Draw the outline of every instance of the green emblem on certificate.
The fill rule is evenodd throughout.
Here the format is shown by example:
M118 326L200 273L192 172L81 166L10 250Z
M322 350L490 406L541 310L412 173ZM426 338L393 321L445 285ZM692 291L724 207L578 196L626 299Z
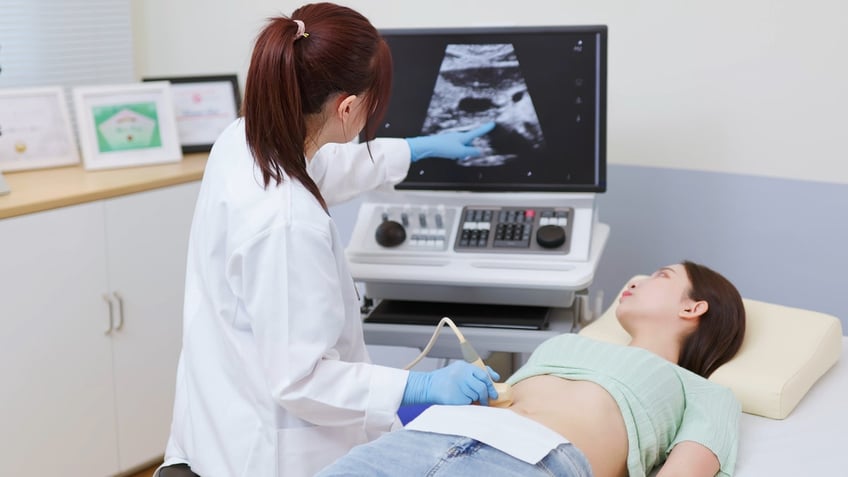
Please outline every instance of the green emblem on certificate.
M149 102L91 107L97 134L98 148L99 152L103 153L160 147L162 146L156 102Z

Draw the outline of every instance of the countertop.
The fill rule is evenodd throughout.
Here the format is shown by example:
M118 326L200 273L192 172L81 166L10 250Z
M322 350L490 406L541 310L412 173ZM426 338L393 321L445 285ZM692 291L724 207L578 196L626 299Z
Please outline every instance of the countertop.
M3 173L11 192L0 197L0 219L12 217L129 194L194 181L201 180L209 153L185 154L181 161L173 163L116 169L90 171L84 170L81 164L73 166Z

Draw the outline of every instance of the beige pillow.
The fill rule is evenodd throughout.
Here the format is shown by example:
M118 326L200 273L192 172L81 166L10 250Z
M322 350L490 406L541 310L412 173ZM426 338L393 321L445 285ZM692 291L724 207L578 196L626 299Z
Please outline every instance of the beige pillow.
M742 404L743 412L776 419L783 419L791 412L816 381L833 365L837 362L841 354L842 334L841 322L834 316L807 310L744 299L747 321L746 335L741 348L737 355L714 372L709 379L730 388ZM618 301L617 297L611 306L599 318L582 329L579 334L599 340L623 344L629 343L630 337L617 321L615 311Z

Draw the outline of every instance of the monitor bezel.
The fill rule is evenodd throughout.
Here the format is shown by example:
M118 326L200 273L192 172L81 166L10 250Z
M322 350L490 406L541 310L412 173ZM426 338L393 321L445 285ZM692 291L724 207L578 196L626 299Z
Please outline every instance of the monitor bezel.
M379 30L382 37L400 36L445 35L464 36L542 34L548 33L557 34L592 34L597 36L599 40L598 55L596 59L598 66L597 114L596 141L596 180L594 184L539 184L535 185L521 184L488 183L482 184L437 182L439 183L409 183L405 179L394 187L399 190L420 191L437 191L508 192L594 192L601 193L606 191L607 171L607 69L608 29L607 25L593 24L591 25L556 25L520 26L460 27L403 28L388 28Z

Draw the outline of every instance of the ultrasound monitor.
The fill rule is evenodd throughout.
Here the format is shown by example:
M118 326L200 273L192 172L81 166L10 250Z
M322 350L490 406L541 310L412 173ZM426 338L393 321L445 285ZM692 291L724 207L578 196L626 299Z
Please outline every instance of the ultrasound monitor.
M529 27L410 29L381 31L392 52L394 79L387 112L377 131L377 137L411 137L469 130L493 121L496 128L471 143L484 154L460 159L426 158L412 162L407 177L393 189L368 192L360 205L354 229L345 252L354 280L365 285L365 296L376 300L414 302L412 309L423 310L421 303L470 303L478 311L481 304L566 308L574 305L579 290L585 290L591 283L610 231L598 218L596 196L606 190L606 71L607 31L606 26L549 26ZM391 316L399 310L382 310Z
M456 28L381 30L391 50L393 59L393 89L386 115L377 132L377 137L408 137L466 130L494 121L496 129L471 143L483 152L483 156L460 159L426 158L413 163L406 178L395 189L449 191L527 192L604 192L606 188L606 66L607 30L605 26L547 26L543 27Z

